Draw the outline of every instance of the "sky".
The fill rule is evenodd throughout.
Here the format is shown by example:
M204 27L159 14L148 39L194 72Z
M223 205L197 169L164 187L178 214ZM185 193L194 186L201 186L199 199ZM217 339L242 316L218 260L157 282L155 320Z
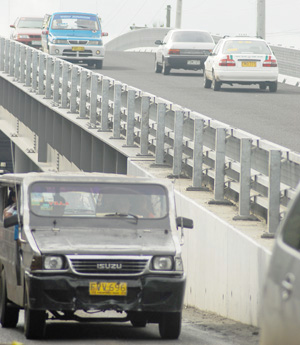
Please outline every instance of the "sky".
M171 5L171 26L175 26L176 8L177 0L0 0L0 36L9 36L10 30L9 25L13 23L17 16L42 16L46 13L51 13L57 11L82 11L96 13L101 17L103 30L109 34L107 41L128 31L132 25L153 27L166 25L166 6ZM256 35L257 0L182 0L182 29L201 29L206 30L213 34L228 35ZM270 43L275 45L280 44L286 47L294 46L300 50L300 0L266 0L266 40Z

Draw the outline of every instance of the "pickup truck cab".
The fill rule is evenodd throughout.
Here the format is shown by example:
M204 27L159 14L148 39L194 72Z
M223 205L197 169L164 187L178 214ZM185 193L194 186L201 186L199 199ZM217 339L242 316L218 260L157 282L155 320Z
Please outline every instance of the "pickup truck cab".
M0 212L6 207L9 190L15 189L17 213L0 221L0 321L3 327L17 327L20 308L25 310L24 332L27 339L43 338L47 320L68 320L97 322L104 321L130 322L135 327L145 327L147 323L158 323L161 337L165 339L175 339L179 337L186 278L181 257L181 243L178 235L186 228L193 228L193 223L191 219L176 216L173 186L170 181L110 174L90 173L29 173L25 174L5 174L0 179ZM108 318L103 317L106 311L116 313L119 317ZM91 313L97 316L91 318Z
M102 36L107 36L107 33L102 32L100 20L96 14L88 13L62 12L57 12L50 15L45 15L42 34L42 50L49 54L72 62L85 63L90 66L94 65L98 69L102 68L105 53L105 49L102 40Z

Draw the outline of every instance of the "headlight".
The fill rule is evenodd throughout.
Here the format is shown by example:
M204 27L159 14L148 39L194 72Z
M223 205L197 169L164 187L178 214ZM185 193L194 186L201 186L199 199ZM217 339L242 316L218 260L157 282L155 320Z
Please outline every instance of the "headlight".
M102 46L103 44L102 40L98 40L100 41L89 41L88 44L91 45L95 45Z
M153 258L153 268L154 270L165 271L169 271L173 269L173 261L172 257L168 256L158 256Z
M44 260L44 269L51 270L59 270L63 268L63 261L62 257L58 256L46 256Z
M20 39L29 39L29 35L23 35L19 34L18 37Z
M67 44L67 40L59 39L53 39L52 43L55 44Z

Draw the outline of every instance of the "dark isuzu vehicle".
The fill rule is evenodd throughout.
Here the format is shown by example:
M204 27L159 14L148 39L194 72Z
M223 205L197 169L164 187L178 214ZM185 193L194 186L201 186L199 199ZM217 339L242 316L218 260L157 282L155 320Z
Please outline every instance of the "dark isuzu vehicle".
M115 321L130 321L134 327L142 327L149 323L158 323L161 337L165 339L176 339L180 336L181 318L185 286L185 277L181 255L181 247L177 235L179 227L193 228L193 222L188 218L176 217L173 188L169 181L94 173L29 173L27 174L5 174L0 179L0 211L6 207L9 190L14 190L16 197L14 214L0 221L0 315L2 327L17 327L20 308L25 310L24 331L27 339L43 337L47 319L86 321L107 321L107 318L91 318L89 313L112 311L119 313Z

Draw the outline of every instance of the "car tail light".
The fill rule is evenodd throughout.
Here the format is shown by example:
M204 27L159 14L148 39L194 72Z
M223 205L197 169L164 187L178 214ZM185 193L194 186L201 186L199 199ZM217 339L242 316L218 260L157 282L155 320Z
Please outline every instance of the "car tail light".
M270 56L266 56L266 58L264 62L263 63L263 67L277 67L277 61L276 59L272 59L272 57Z
M167 52L171 55L179 55L180 54L180 50L178 49L169 49L169 52Z
M219 66L227 66L229 67L236 66L236 64L231 55L227 55L226 58L221 59L219 63Z

